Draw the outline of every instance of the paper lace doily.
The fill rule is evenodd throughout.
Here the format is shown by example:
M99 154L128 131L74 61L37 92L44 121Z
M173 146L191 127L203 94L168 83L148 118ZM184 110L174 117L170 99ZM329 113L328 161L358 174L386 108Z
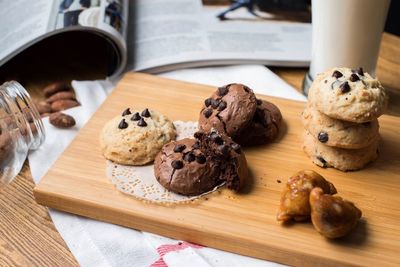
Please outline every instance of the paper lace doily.
M150 202L170 204L182 203L186 203L199 198L200 197L215 191L222 185L216 187L210 191L198 196L186 196L174 193L169 191L159 184L155 177L153 164L142 166L130 166L118 164L111 161L107 161L107 166L106 170L107 176L119 191L132 196L138 199ZM174 123L177 133L177 140L192 137L197 130L198 122L191 122L175 121Z

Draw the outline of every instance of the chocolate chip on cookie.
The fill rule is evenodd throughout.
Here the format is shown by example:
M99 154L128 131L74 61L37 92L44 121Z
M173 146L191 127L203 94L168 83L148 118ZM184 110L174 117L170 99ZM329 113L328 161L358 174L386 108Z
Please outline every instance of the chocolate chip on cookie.
M122 119L118 126L119 129L125 129L129 126L128 125L125 120L126 119Z
M343 75L340 71L336 70L335 70L332 75L332 77L334 77L338 79L339 78L343 76Z
M342 93L346 93L350 91L351 89L347 81L343 83L339 86L339 87Z
M364 72L362 67L360 67L357 71L358 74L362 76L364 76Z
M202 164L206 163L206 157L203 155L200 155L196 156L196 162L200 164Z
M200 143L198 141L196 142L192 145L193 150L194 149L198 149L200 147Z
M132 121L138 121L142 118L141 117L137 111L136 114L135 112L131 118Z
M230 147L227 145L223 145L225 144L221 145L218 147L218 149L223 155L227 155L230 151Z
M319 160L322 165L323 168L327 168L327 164L326 160L322 157L321 156L317 156L317 160Z
M122 114L122 116L130 115L131 114L130 109L131 108L128 108L124 110Z
M211 105L212 98L207 98L204 102L205 106L208 107Z
M219 87L218 90L218 94L219 96L223 96L227 94L229 90L229 86L221 86L223 87Z
M185 151L186 145L182 144L177 144L174 148L174 150L172 150L176 153L179 153L183 151L184 149Z
M223 140L219 134L214 132L212 133L211 133L210 137L211 141L215 142L216 144L221 145L223 144Z
M147 118L151 116L150 112L149 112L148 108L146 108L142 111L141 116L142 116Z
M252 91L248 86L244 85L243 88L245 91L246 92L248 93Z
M214 109L218 108L219 104L220 104L220 100L212 99L211 102L211 107Z
M329 138L328 134L324 132L320 132L318 135L318 140L323 143L326 143L329 139Z
M213 111L214 110L207 108L209 109L204 110L203 115L207 118L208 118L212 115Z
M171 166L175 169L182 169L184 165L182 161L180 160L175 160L171 162Z
M227 107L227 103L225 101L221 101L218 106L218 111L222 111L223 110Z
M190 163L191 162L195 161L196 157L192 152L190 152L186 154L183 158L184 160Z
M351 73L350 80L351 82L355 82L360 80L359 76L358 75L353 73L352 75Z
M258 99L256 99L257 105L261 105L262 104L262 100Z
M142 118L138 121L137 125L140 127L146 127L147 125L146 121Z

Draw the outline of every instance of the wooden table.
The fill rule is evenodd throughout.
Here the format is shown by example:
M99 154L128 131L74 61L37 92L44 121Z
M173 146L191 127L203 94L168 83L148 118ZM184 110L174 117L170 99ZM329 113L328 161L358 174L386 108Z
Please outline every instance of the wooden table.
M40 206L35 202L32 192L34 185L27 162L20 174L10 185L0 192L0 265L41 266L74 266L78 264L55 228L48 213L47 208ZM378 66L378 76L386 88L388 88L391 94L390 113L400 115L400 38L389 34L384 33ZM277 74L300 91L302 81L307 69L301 68L270 68ZM36 79L32 81L27 81L26 87L30 90L34 98L40 98L39 88L51 79L44 78L40 80ZM89 71L87 75L81 75L71 74L67 77L57 77L64 80L82 78L80 79L100 78L101 69Z

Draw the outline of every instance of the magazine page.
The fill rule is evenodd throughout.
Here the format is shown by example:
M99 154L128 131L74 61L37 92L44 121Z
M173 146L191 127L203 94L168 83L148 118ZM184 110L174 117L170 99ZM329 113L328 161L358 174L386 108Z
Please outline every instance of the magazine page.
M33 1L25 0L15 0L13 1L0 1L0 13L2 20L2 25L8 25L0 27L0 66L17 54L31 45L50 36L68 31L85 31L102 36L109 42L114 59L110 61L115 62L114 75L121 73L126 64L126 36L128 31L127 26L128 0L37 0ZM13 17L8 15L13 13Z
M284 66L308 66L311 56L311 23L298 23L256 18L247 15L242 11L234 14L241 19L234 19L221 21L215 16L225 8L203 6L201 0L136 0L135 19L130 22L130 27L134 28L135 38L128 38L128 50L135 51L128 57L128 69L156 72L172 69L179 67L201 66L217 64L255 63Z
M55 1L43 0L30 1L24 0L15 0L13 1L0 1L0 16L1 20L0 33L0 62L2 62L13 52L27 43L45 34L49 31L49 20L55 9Z
M63 29L63 28L79 26L84 27L94 27L105 31L113 35L122 40L125 40L127 29L127 23L126 23L128 8L128 0L58 0L57 10L54 23L54 29Z

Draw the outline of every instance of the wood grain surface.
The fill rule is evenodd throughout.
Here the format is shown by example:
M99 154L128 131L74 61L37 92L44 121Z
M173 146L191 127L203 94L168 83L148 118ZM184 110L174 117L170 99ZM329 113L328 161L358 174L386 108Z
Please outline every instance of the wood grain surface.
M26 164L20 175L14 181L14 182L5 188L0 190L0 266L71 266L76 265L76 261L67 248L63 240L55 228L48 214L47 208L39 205L34 201L32 189L35 187L29 172L29 168Z
M300 121L300 115L305 103L270 97L257 96L273 102L281 109L284 119L281 135L275 143L245 150L251 175L242 193L237 194L224 190L188 205L167 206L144 203L121 193L110 183L105 174L105 160L100 153L97 136L105 123L128 107L142 109L146 107L158 110L173 120L197 120L202 103L215 89L207 86L180 82L138 73L130 73L125 75L116 88L34 190L34 194L38 203L61 210L137 229L151 232L245 255L292 265L322 265L326 266L341 265L399 265L400 233L400 197L399 193L400 165L400 118L385 115L380 118L380 132L384 142L380 149L380 157L366 168L356 172L342 172L332 169L322 169L313 164L301 149L303 127ZM302 223L285 227L276 222L275 218L282 188L288 177L302 169L314 169L335 184L340 196L355 202L363 212L363 220L351 235L339 241L329 241L319 235L310 224Z
M46 209L35 202L32 192L34 184L31 176L28 162L17 178L7 188L0 190L0 231L8 233L0 235L0 265L31 266L52 266L59 265L66 266L71 265L77 267L77 263L60 236L56 231ZM8 67L9 75L2 76L4 80L17 77L24 78L26 86L34 99L42 99L41 89L44 85L55 80L62 80L69 81L73 79L94 79L104 77L105 65L89 63L83 66L78 60L75 64L65 65L57 65L57 74L54 70L54 65L50 60L41 67L35 67L25 70L21 69L27 59L23 58L20 62ZM400 90L400 38L390 34L384 33L381 45L380 56L378 62L378 76L385 86L393 89L395 93L392 97L391 109L400 109L400 98L398 94ZM270 68L280 77L300 91L302 80L307 69L303 68ZM27 241L35 239L37 235L44 237L40 243L33 244ZM51 255L57 255L65 261L55 265L54 259ZM36 222L36 229L31 226L32 220ZM39 253L47 250L48 254ZM53 246L54 242L61 246ZM31 218L31 213L36 215Z

